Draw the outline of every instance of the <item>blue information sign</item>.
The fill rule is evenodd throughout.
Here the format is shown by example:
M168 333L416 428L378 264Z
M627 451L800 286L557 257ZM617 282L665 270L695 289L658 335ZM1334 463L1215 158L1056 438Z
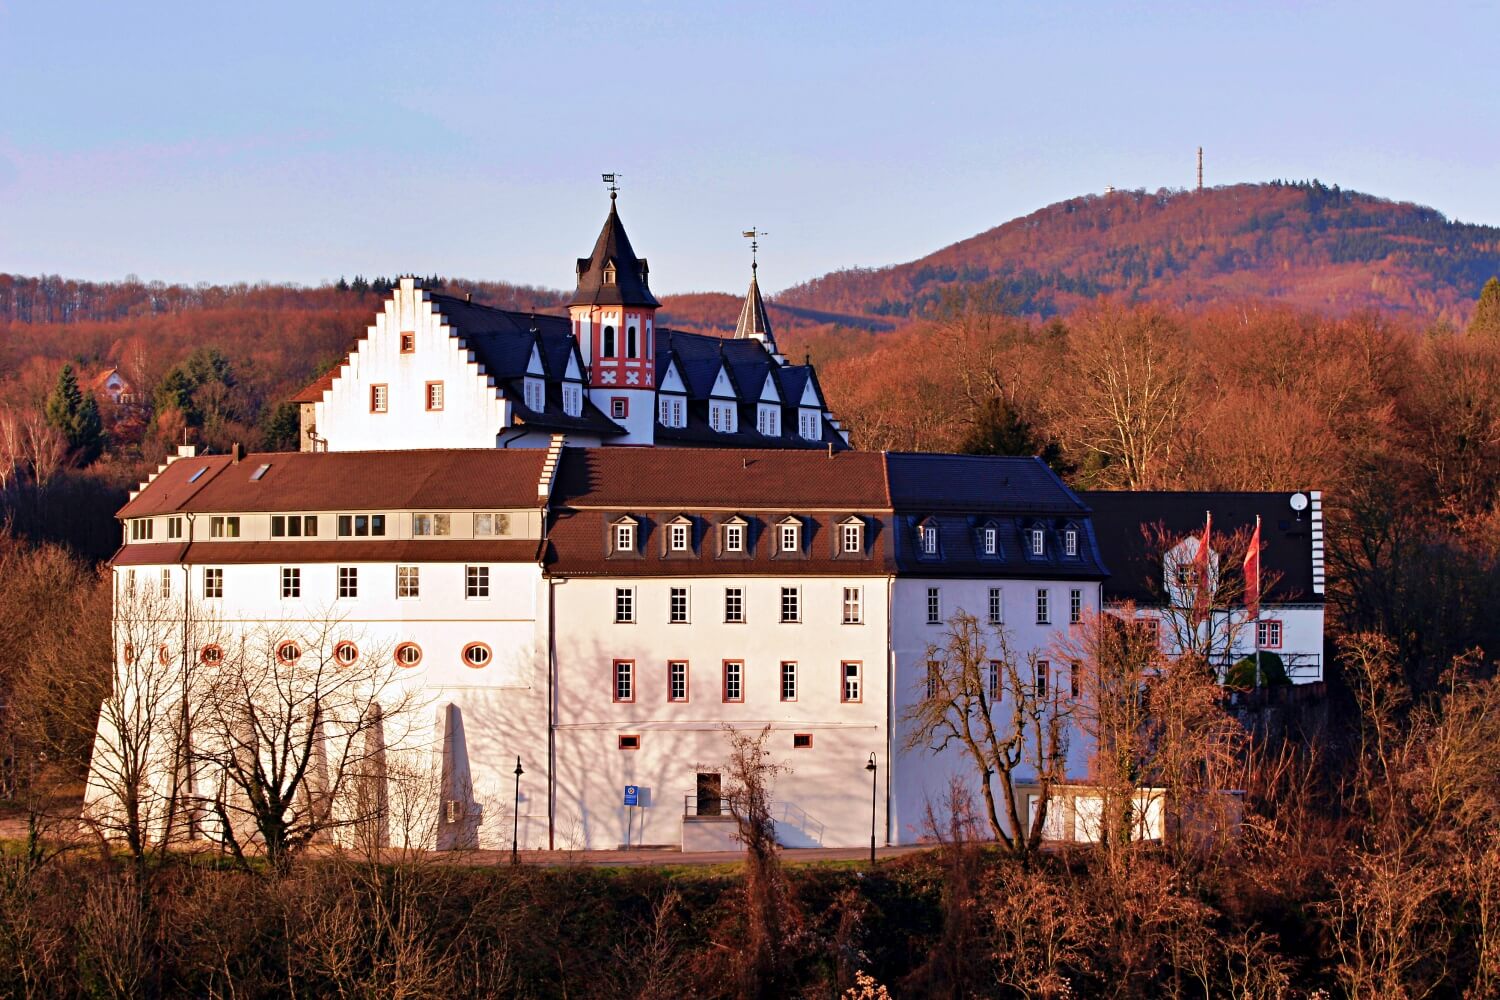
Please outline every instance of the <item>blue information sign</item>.
M624 805L629 806L638 806L639 792L638 786L632 785L626 785L624 788Z

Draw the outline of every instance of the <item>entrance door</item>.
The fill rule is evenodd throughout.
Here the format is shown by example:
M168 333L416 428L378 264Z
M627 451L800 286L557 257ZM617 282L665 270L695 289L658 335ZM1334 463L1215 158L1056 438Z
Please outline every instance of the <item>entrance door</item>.
M697 816L718 816L722 814L721 782L719 773L698 773L696 789L697 809Z

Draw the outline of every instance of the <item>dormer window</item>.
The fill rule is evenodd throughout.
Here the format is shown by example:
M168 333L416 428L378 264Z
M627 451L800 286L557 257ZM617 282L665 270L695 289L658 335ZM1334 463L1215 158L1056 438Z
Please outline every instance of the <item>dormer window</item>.
M688 551L690 546L690 525L686 523L672 523L669 528L669 547L671 551L678 552Z
M1044 531L1040 528L1032 528L1030 532L1030 542L1031 554L1034 556L1042 556L1045 550L1044 537Z
M809 413L804 411L799 414L799 435L806 440L816 440L820 438L819 427L819 415L815 412Z
M847 522L841 525L840 535L841 541L840 550L846 554L860 554L863 550L863 525L857 522Z
M564 383L562 389L563 410L566 415L576 417L581 415L582 407L582 387L574 383Z
M746 551L746 526L744 522L738 520L722 525L722 540L724 552L738 554Z
M938 551L938 533L936 525L923 525L920 529L920 542L922 553L929 556L935 556Z
M545 384L542 379L528 377L524 379L523 388L524 401L526 406L533 411L542 412L545 408Z
M800 525L795 523L782 523L779 527L780 552L793 553L800 551Z
M1078 533L1076 528L1069 527L1064 531L1064 552L1067 557L1076 557L1078 554Z
M631 522L617 522L614 527L614 550L618 553L629 553L635 551L635 524Z
M607 285L612 285L616 284L617 276L617 270L613 264L606 266L603 272L603 282Z
M983 553L988 556L993 556L997 554L998 550L998 530L993 526L987 526L983 529L982 536L982 541Z

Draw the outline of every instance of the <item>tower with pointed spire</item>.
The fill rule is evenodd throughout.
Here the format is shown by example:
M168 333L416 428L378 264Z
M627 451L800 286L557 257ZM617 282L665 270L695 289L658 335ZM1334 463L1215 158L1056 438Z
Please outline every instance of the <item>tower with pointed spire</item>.
M609 213L590 256L577 260L577 284L569 305L572 327L587 368L587 384L590 398L609 418L628 431L621 444L653 444L655 423L655 315L660 303L649 289L649 268L646 259L636 256L617 211L617 192L611 184Z

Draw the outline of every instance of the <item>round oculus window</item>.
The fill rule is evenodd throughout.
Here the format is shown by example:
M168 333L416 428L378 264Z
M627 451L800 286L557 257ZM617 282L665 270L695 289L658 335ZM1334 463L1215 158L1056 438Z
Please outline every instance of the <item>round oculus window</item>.
M302 652L299 645L292 641L287 641L282 643L277 647L276 654L279 661L285 664L291 664L296 662L300 659Z
M397 646L394 652L395 661L402 667L414 667L420 663L423 655L420 647L416 643L406 642Z
M489 646L483 643L475 642L465 646L462 652L462 658L465 664L471 667L478 668L486 666L492 658L492 652Z
M221 645L211 643L202 647L200 655L200 659L204 664L217 665L223 661L224 655Z
M359 650L353 642L347 641L341 641L334 647L334 657L339 664L346 666L354 664L359 658Z

